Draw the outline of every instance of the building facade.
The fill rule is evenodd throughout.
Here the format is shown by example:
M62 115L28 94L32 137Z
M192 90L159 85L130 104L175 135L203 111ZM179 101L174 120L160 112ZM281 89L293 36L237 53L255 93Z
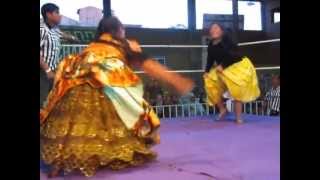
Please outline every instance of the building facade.
M103 10L95 7L87 6L89 7L85 7L78 10L79 18L80 27L81 26L94 27L98 26L99 21L102 19L103 15Z

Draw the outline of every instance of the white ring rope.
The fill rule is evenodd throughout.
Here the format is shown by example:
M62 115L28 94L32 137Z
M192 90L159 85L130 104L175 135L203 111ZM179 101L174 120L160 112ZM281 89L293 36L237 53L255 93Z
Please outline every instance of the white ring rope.
M148 48L207 48L207 45L141 45L141 47ZM280 42L280 37L279 39L275 39L265 40L257 41L247 42L239 43L238 46L243 46L250 45L261 44L275 42ZM85 47L88 45L80 44L64 44L61 46L66 47Z
M244 46L249 45L260 44L267 43L276 42L280 42L280 37L279 39L275 39L265 40L259 41L249 42L239 43L238 46Z
M207 45L141 45L141 47L148 48L207 48ZM256 41L240 43L239 42L238 46L244 46L251 45L268 43L275 42L280 42L280 38L278 39L274 39L266 40ZM201 73L205 71L202 69L199 70L176 70L168 71L168 72L187 73ZM275 70L280 69L280 66L276 66L272 67L257 67L256 70ZM87 47L87 45L81 44L63 44L62 47ZM140 74L146 73L143 71L135 71L135 73Z

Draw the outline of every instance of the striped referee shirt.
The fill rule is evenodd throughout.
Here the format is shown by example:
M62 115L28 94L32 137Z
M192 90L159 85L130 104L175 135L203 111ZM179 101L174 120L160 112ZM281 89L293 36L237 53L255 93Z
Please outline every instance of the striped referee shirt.
M266 98L265 100L267 101L268 109L273 110L277 112L280 112L280 86L276 88L271 88L271 90L266 93Z
M45 23L40 23L40 54L43 58L45 63L47 63L50 69L53 71L56 69L59 63L59 58L60 49L61 45L60 40L62 36L62 33L57 27L49 28L47 24Z

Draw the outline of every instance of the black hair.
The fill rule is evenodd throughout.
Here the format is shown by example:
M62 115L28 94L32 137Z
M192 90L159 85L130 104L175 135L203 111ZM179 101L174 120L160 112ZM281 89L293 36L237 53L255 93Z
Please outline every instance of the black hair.
M212 22L209 27L209 31L213 25L218 25L224 33L226 30L226 28L220 23L216 22Z
M120 29L123 25L119 19L113 16L109 16L111 17L103 17L100 21L98 25L98 27L96 33L95 40L98 40L103 33L108 33L112 35L114 37L112 38L118 39L118 37L116 35Z
M47 19L47 15L45 14L50 13L51 13L55 11L59 11L59 7L55 4L51 3L48 3L44 4L41 8L41 14L45 22Z
M222 40L221 41L221 45L226 49L232 54L236 57L240 57L240 53L239 55L237 44L232 40L231 35L232 31L231 29L227 29L221 24L217 22L214 22L210 24L209 29L210 30L213 25L218 25L221 29L223 32ZM212 40L208 43L212 43L213 40Z
M118 31L119 33L120 28L124 27L120 20L116 17L112 16L107 16L109 17L103 17L100 21L96 32L95 39L94 41L99 42L106 43L112 45L121 49L125 52L127 57L129 61L132 60L138 60L143 61L147 59L148 55L144 53L136 52L132 51L126 39L117 36ZM103 34L106 33L111 34L112 38L121 43L119 44L115 44L112 42L108 42L100 39L101 35Z
M231 36L232 30L228 28L226 28L221 24L217 22L212 22L214 23L211 23L209 27L209 32L211 28L213 25L218 25L222 31L223 32L222 41L225 41L232 42Z

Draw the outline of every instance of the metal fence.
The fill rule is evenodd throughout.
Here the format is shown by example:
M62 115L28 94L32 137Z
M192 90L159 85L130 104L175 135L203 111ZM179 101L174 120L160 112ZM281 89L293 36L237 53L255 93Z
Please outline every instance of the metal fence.
M153 106L154 109L157 114L160 118L170 118L183 117L204 116L216 115L218 112L217 108L209 106L208 104L204 103L193 103L189 104L181 104L169 105ZM269 110L264 109L264 101L258 100L260 101L255 101L248 103L243 104L243 113L248 114L262 116L268 115L267 111ZM232 102L231 104L231 108L230 106L229 111L233 112L234 110L234 106Z

